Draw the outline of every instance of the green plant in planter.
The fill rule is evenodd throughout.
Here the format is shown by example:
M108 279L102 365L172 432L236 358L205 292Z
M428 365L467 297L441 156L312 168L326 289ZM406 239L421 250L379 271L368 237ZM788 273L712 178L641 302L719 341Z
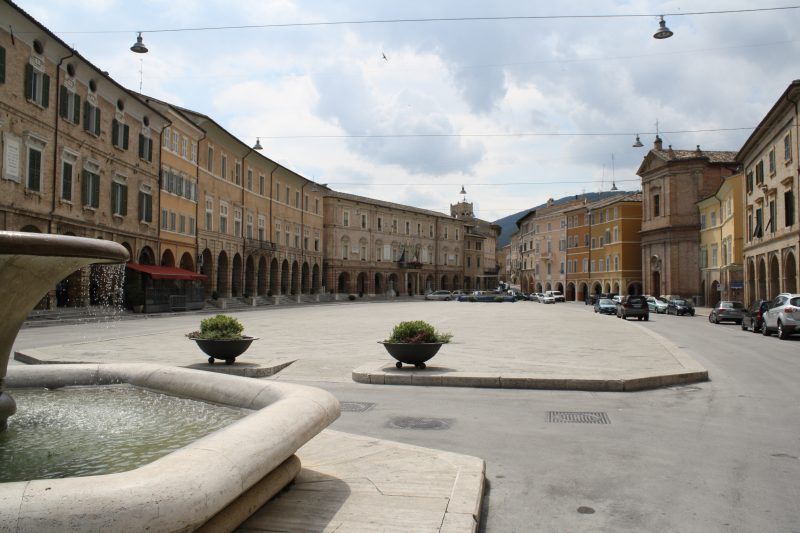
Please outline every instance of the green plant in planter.
M443 333L436 331L432 325L424 321L418 320L416 321L407 321L401 322L395 326L390 337L383 342L388 343L408 343L412 344L427 343L449 343L452 337L451 333Z
M496 296L494 299L494 301L500 303L504 301L504 298L501 296Z
M189 333L187 337L193 339L218 340L230 340L241 339L244 327L238 319L227 315L221 314L202 320L200 330Z
M471 295L468 297L468 301L471 302L477 302L477 298L475 296Z

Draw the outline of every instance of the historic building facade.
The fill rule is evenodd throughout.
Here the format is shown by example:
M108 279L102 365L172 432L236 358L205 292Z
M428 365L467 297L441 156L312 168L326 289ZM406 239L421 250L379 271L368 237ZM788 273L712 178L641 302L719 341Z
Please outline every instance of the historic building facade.
M712 307L721 300L743 300L743 265L742 261L743 221L743 173L738 173L725 179L715 193L697 203L700 219L700 242L699 255L700 277L700 293L703 297L702 304Z
M324 270L325 289L336 294L379 295L412 295L440 289L451 290L461 287L464 277L464 225L461 221L441 213L334 191L327 191L324 198Z
M565 215L567 222L567 289L565 295L566 301L586 301L589 295L589 288L591 284L591 274L589 270L590 262L590 250L591 226L589 222L587 202L565 211Z
M132 261L154 262L158 248L158 204L159 148L162 130L168 119L155 109L145 104L36 21L9 3L1 3L0 17L4 22L0 35L0 137L3 146L0 164L0 229L30 231L106 239L120 243L128 249ZM100 303L112 281L100 274L102 267L87 267L66 278L49 294L44 306L78 306Z
M654 146L645 157L637 172L642 180L642 220L641 233L642 275L645 293L655 296L674 294L694 298L700 298L699 261L699 215L696 203L716 191L724 178L736 172L738 166L735 152L703 151L698 146L696 150L673 150L671 146L664 150L661 139L656 137Z
M464 224L464 269L463 288L469 290L492 290L498 287L500 279L500 271L497 259L497 242L502 228L489 222L478 219L474 216L473 204L465 199L455 204L451 204L450 208L451 216Z
M794 80L770 110L738 153L738 160L742 163L744 175L744 269L745 299L747 304L754 299L771 299L781 292L798 292L797 268L800 255L800 225L798 221L798 191L800 187L800 156L798 102L800 98L800 81Z

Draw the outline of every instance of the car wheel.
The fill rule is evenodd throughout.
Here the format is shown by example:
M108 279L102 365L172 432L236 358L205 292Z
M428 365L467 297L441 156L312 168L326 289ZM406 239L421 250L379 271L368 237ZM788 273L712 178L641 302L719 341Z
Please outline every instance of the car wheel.
M708 318L708 321L711 323L715 322L714 321L712 315L710 314Z
M770 335L769 330L767 326L765 321L762 321L761 328L761 332L763 336L768 336Z
M643 319L645 321L649 321L649 315L645 315Z
M449 301L452 299L448 297L447 298L446 296L445 301Z
M782 322L779 320L777 323L777 335L779 339L784 340L788 339L789 335L783 327Z

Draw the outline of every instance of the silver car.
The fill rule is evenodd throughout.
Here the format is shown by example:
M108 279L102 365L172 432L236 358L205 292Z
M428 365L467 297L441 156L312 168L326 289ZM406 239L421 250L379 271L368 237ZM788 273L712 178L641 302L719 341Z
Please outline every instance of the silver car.
M666 302L658 298L651 296L647 296L646 298L649 310L658 314L666 313L668 305Z
M743 319L745 309L743 303L739 301L720 301L715 307L711 309L708 319L711 323L719 324L723 321L732 321L738 324L741 324Z
M786 293L781 293L770 303L767 311L763 314L762 333L765 336L769 336L774 330L780 339L786 339L794 333L800 333L800 294Z
M450 291L442 290L438 290L425 295L425 300L440 300L449 301L454 298Z

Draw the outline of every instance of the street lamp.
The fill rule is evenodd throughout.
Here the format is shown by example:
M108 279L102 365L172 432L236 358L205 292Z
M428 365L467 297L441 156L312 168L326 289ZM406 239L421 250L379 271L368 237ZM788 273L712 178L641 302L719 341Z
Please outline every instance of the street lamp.
M138 32L138 35L136 41L129 49L135 53L143 54L148 52L148 48L143 44L142 32Z

